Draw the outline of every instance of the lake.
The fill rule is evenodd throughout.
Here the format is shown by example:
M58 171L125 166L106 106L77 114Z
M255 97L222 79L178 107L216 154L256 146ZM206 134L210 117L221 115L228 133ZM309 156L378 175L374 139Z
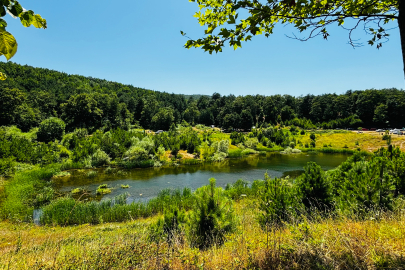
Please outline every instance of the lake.
M197 165L184 165L155 168L132 169L122 173L108 174L104 173L104 169L93 169L99 173L95 177L89 178L84 171L72 171L70 177L64 177L54 180L56 188L62 192L69 192L75 188L84 188L94 194L97 188L100 184L108 184L108 186L113 188L111 193L97 198L111 198L123 193L130 193L129 201L136 200L144 201L156 196L160 190L167 188L181 188L188 187L194 190L209 183L208 179L212 178L216 179L217 186L225 187L229 183L233 183L240 178L251 182L258 179L263 179L266 172L272 177L286 177L295 178L303 173L303 168L309 161L313 161L320 165L324 170L329 170L335 168L347 159L350 155L344 154L316 153L306 153L285 155L278 153L268 153L265 155L252 155L244 158L234 159L228 159L220 163L208 163ZM120 185L129 185L128 189L122 189Z

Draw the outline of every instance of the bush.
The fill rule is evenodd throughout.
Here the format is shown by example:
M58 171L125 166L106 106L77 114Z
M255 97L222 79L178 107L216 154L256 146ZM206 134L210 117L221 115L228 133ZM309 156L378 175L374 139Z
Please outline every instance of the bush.
M249 187L249 182L246 181L242 179L238 179L234 184L227 184L225 191L227 195L228 196L233 200L237 200L241 199L243 195L247 196L251 193L251 189Z
M350 165L353 167L347 172L344 180L340 185L338 203L340 209L348 214L353 214L357 216L367 215L370 211L375 210L379 211L384 210L393 210L393 193L395 189L393 177L387 172L387 161L380 158L375 158L370 161L360 161Z
M8 158L0 159L0 176L2 176L9 177L13 175L15 171L15 167L17 164L15 161L14 157L10 157Z
M225 235L228 233L233 231L236 227L236 223L231 202L226 198L222 188L216 188L216 182L214 178L210 178L210 185L201 188L196 191L197 200L197 205L190 216L190 231L189 233L192 245L201 249L205 249L215 244L221 245L225 240Z
M272 225L272 224L281 226L282 222L290 220L290 218L294 216L296 211L299 207L299 203L297 199L296 191L293 186L284 179L276 178L271 180L266 172L265 177L264 186L260 196L260 201L259 208L262 212L259 214L258 219L259 223L262 227L266 227ZM253 184L252 187L253 190Z
M45 120L40 123L39 128L37 134L37 138L39 141L48 142L56 140L61 140L64 134L66 125L63 120L62 120L58 118L52 117L50 118Z
M111 159L110 158L105 152L100 149L97 149L95 153L92 156L91 161L91 165L94 167L96 167L110 164Z
M308 162L304 169L304 174L300 176L297 180L297 185L300 196L304 205L307 209L316 208L324 210L330 208L332 204L332 200L331 187L329 183L326 178L325 174L321 167L314 162Z
M180 210L176 207L174 207L166 212L165 210L164 218L160 218L158 221L150 226L148 235L149 241L155 242L159 242L161 240L165 239L168 244L172 245L174 241L180 234L185 228L186 223L186 219L185 212Z
M255 149L257 145L259 142L257 138L248 138L244 143L245 146L251 149Z

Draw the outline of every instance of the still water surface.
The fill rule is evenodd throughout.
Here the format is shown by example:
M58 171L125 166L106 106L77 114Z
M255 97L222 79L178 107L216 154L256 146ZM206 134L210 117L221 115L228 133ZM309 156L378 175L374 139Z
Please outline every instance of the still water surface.
M59 179L55 182L57 189L63 192L68 192L78 187L84 188L94 194L97 187L101 184L108 184L108 186L113 188L111 193L104 196L103 198L111 198L123 193L130 193L130 200L147 200L157 195L160 190L167 188L179 188L188 187L194 190L209 183L208 179L215 178L217 182L217 186L225 187L227 183L233 183L240 178L251 182L257 179L263 179L266 172L272 177L284 177L288 176L294 178L298 176L303 172L303 168L309 161L313 161L320 165L324 170L329 170L335 168L348 158L348 154L329 154L325 153L311 154L308 153L285 155L278 153L267 153L267 155L252 155L245 158L235 159L228 159L220 163L209 163L198 165L183 165L157 168L135 169L127 171L123 174L106 174L100 168L96 177L92 178L87 177L85 173L79 171L74 171L70 177L66 177ZM122 189L120 185L130 185L129 189Z

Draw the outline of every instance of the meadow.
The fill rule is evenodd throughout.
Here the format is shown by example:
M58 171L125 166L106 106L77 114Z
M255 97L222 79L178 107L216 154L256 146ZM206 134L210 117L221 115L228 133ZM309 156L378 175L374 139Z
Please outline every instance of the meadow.
M404 210L385 214L376 219L358 220L335 215L325 216L314 214L299 222L286 224L280 227L270 227L266 230L259 226L256 219L257 209L255 200L245 199L235 203L235 209L240 222L234 232L227 235L225 244L221 246L213 246L208 249L200 250L192 247L179 236L174 245L168 245L166 241L152 242L148 239L148 227L156 221L160 216L119 223L109 223L97 225L84 225L60 227L37 226L25 223L13 224L6 222L0 222L0 269L7 269L403 269L405 264L405 219Z

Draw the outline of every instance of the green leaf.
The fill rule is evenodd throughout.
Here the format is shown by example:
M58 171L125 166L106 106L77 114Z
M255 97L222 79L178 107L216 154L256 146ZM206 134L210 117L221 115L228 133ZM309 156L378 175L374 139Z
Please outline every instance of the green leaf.
M7 28L7 22L3 19L0 18L0 28L4 30L5 28L6 26Z
M3 55L9 60L14 56L17 51L17 43L13 35L12 36L9 32L2 30L0 30L0 56Z
M6 11L3 5L2 7L1 5L0 10L0 16L2 17L6 15Z
M47 28L47 24L46 20L42 18L39 14L35 14L37 15L34 15L34 20L33 18L32 25L33 25L37 28L41 28L45 29Z
M226 23L231 24L235 24L235 17L233 15L229 15L229 21Z
M5 74L1 72L0 73L0 80L6 80L7 78L6 74Z
M32 24L34 17L34 12L30 10L29 11L22 13L20 17L20 20L23 25L23 26L28 27Z
M12 15L16 16L14 17L19 17L20 15L23 11L23 9L21 5L16 1L15 1L13 6L12 4L11 8L9 7L8 9Z

